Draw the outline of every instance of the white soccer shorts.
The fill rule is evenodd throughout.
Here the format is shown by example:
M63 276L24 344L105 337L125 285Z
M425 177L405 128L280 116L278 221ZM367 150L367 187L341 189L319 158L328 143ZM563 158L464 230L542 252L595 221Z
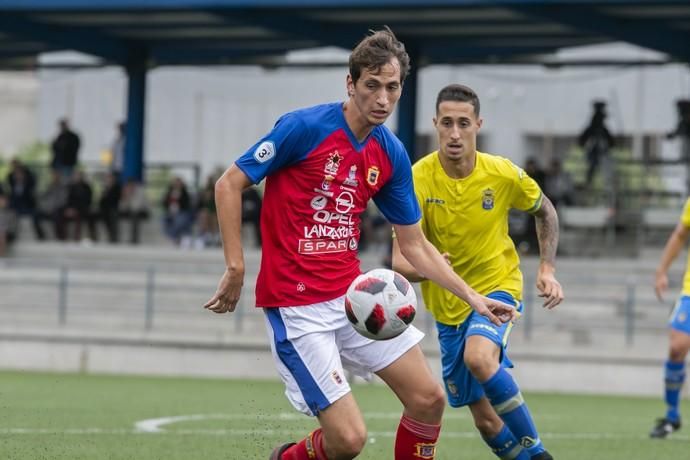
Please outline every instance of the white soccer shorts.
M356 332L347 319L344 308L344 295L336 299L307 306L271 308L264 308L267 330L275 363L286 388L286 396L297 410L308 415L315 415L351 391L344 373L344 368L364 377L385 368L422 340L424 334L411 325L399 336L389 340L377 341L369 339Z

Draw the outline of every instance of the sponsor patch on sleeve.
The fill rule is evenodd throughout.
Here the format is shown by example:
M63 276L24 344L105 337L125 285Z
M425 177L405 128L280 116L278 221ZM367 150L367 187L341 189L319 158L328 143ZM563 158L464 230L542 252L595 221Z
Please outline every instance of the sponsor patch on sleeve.
M272 159L275 155L275 147L273 142L269 141L264 141L257 147L253 155L255 160L260 163L264 163Z

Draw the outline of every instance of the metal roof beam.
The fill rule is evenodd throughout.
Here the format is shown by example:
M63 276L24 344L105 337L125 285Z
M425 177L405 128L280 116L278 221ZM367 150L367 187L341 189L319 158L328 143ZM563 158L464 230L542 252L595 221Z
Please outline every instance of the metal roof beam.
M96 31L91 30L57 27L32 21L21 15L3 12L0 16L0 30L14 36L33 41L40 41L46 44L46 48L58 48L71 49L98 56L116 62L125 62L128 54L127 49L123 44L106 38Z
M514 7L519 11L525 12L537 17L545 18L583 30L592 32L663 52L682 59L690 59L690 34L666 28L662 31L663 24L659 23L659 27L657 31L649 21L603 15L595 5L561 5L557 7L550 7L526 4Z

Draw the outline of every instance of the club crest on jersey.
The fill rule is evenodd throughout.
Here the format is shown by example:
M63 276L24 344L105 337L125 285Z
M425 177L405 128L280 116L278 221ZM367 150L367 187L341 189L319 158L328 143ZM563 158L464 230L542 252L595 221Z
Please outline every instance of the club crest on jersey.
M333 370L335 371L332 371L331 376L335 383L339 385L340 385L344 382L343 381L337 370Z
M329 159L326 163L323 171L327 174L336 176L340 165L340 163L343 158L336 149L334 152L329 155Z
M356 178L357 167L356 165L352 165L349 170L348 177L343 181L343 185L347 185L353 187L357 187L358 185L358 181Z
M457 396L458 392L458 389L454 381L449 379L449 380L446 381L446 383L449 393L454 396Z
M494 205L494 191L491 189L487 189L483 191L482 201L482 205L483 209L488 210L489 210L493 209Z
M372 187L377 185L380 173L379 167L375 166L370 166L372 167L368 168L367 175L367 183Z

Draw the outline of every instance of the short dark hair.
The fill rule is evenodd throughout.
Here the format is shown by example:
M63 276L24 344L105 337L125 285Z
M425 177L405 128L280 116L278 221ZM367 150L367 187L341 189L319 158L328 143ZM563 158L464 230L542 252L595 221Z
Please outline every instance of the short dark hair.
M440 90L437 97L436 104L436 113L438 113L440 104L445 101L469 102L474 108L475 117L480 115L480 102L476 93L470 88L464 85L456 84L450 84Z
M406 51L403 43L399 41L389 27L386 27L382 30L375 31L370 29L370 34L359 42L352 52L349 58L349 70L353 83L356 83L360 77L364 69L374 72L378 71L394 57L398 60L400 67L400 82L403 83L410 69L410 58Z

